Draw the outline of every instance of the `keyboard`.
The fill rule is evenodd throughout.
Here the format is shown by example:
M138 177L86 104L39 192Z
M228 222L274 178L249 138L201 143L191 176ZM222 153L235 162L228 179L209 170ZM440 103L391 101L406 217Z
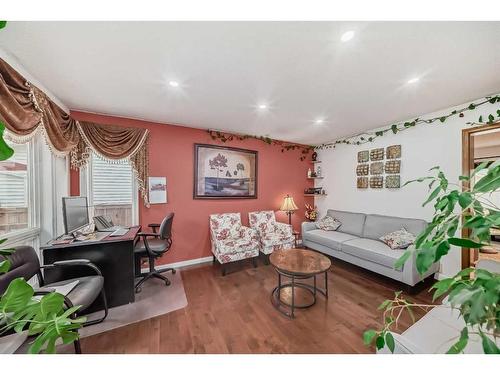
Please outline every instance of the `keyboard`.
M109 237L122 236L126 234L129 230L129 229L124 228L121 228L117 229L110 234L109 233Z

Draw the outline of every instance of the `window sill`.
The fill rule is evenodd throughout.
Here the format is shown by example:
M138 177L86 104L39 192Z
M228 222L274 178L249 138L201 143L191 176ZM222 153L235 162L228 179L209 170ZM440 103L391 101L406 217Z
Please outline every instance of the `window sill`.
M4 238L8 240L2 244L2 247L7 247L11 245L33 239L39 236L40 232L40 228L28 228L30 229L25 229L6 234L7 235L0 236L0 240Z

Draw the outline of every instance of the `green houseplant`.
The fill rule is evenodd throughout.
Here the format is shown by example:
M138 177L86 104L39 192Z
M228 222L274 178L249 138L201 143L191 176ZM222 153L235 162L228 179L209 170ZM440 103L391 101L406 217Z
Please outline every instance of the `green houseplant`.
M39 297L31 285L22 278L16 278L9 285L7 289L0 298L0 336L13 331L18 333L27 330L29 335L37 335L29 349L29 353L38 353L43 350L47 353L54 353L56 342L59 338L66 344L71 343L78 339L77 331L87 318L80 318L74 319L74 314L80 306L65 309L64 296L55 292L46 293ZM4 141L3 134L6 126L0 121L0 161L8 160L14 154L14 150ZM0 257L0 275L8 272L11 265L7 259ZM14 249L0 249L0 255L6 256L12 253ZM7 240L1 239L0 246Z
M405 183L428 182L430 194L423 205L434 203L434 212L432 220L425 230L417 236L414 247L408 249L395 264L396 269L401 267L410 256L416 256L416 268L421 275L450 251L453 246L478 249L489 243L491 227L500 227L500 208L489 199L491 193L500 191L500 161L492 164L483 163L476 168L470 176L459 176L459 183L451 184L439 167L432 168L436 175L421 178ZM478 269L471 267L458 272L455 276L438 281L430 289L434 291L433 300L447 295L450 308L457 309L464 320L465 326L450 348L447 353L461 353L466 348L470 335L478 335L481 339L484 354L500 354L499 342L500 330L500 274ZM395 347L395 342L390 330L396 326L401 315L406 312L412 315L412 308L428 310L436 306L412 303L401 297L401 292L397 292L392 300L386 300L378 308L383 311L383 327L379 330L372 329L365 331L363 337L365 344L370 345L373 341L378 349L387 346L392 353ZM470 180L481 171L486 174L470 188ZM462 229L466 229L467 235L461 235Z

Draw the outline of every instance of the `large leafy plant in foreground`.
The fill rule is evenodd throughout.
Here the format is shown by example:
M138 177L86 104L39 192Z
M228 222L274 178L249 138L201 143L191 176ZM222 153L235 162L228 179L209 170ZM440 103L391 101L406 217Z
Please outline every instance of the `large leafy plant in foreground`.
M419 178L405 183L428 182L430 195L423 205L433 203L435 211L431 222L416 239L415 246L407 250L394 266L399 269L412 256L416 256L416 266L419 273L423 274L451 250L453 246L478 249L490 243L490 229L500 227L500 208L491 201L491 194L500 191L500 161L492 164L483 163L476 168L470 176L459 176L462 187L458 184L451 184L439 167L432 168L436 175ZM465 322L465 326L447 353L461 353L465 348L471 335L478 335L481 339L484 354L500 354L498 343L500 334L500 274L470 267L461 271L454 276L435 283L430 290L434 290L433 300L447 295L450 308L459 310L461 316ZM378 308L383 311L383 328L379 330L367 330L363 336L364 342L368 345L374 342L378 350L386 346L393 352L395 347L394 338L390 330L396 327L403 312L407 312L413 317L412 308L428 310L436 306L411 303L401 297L401 292L397 292L392 300L386 300ZM475 183L471 190L469 181L481 171L486 174ZM461 236L462 228L467 229L468 236Z
M37 296L33 288L22 278L16 278L9 285L6 291L0 298L0 335L13 331L18 332L27 330L29 335L37 335L29 349L29 353L38 353L43 350L47 353L54 353L57 339L61 338L63 343L68 344L78 339L78 330L87 318L74 318L76 312L81 306L75 306L65 310L64 296L58 293L50 292ZM4 124L0 122L0 162L8 159L15 153L7 144L3 138ZM0 275L9 271L11 265L8 259L0 260ZM0 249L0 255L5 256L12 254L14 249ZM0 246L7 240L1 239Z

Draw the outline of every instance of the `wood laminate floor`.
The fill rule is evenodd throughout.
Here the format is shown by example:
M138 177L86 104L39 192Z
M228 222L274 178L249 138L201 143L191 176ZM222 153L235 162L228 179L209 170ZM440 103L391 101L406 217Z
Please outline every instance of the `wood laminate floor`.
M274 309L270 301L270 293L277 283L277 277L272 266L260 263L257 269L248 264L236 265L234 272L222 277L218 266L204 265L182 270L182 276L188 302L187 307L159 317L83 339L82 348L84 353L372 353L375 349L365 347L361 338L363 331L371 327L380 327L381 312L376 309L384 299L391 298L394 291L402 288L401 284L340 261L334 260L329 273L330 298L326 301L321 295L313 307L297 312L295 320L288 319ZM425 290L409 298L418 302L429 303L432 297ZM406 315L399 328L404 331L410 324L411 319ZM423 313L416 313L418 319ZM322 276L317 280L322 283Z

